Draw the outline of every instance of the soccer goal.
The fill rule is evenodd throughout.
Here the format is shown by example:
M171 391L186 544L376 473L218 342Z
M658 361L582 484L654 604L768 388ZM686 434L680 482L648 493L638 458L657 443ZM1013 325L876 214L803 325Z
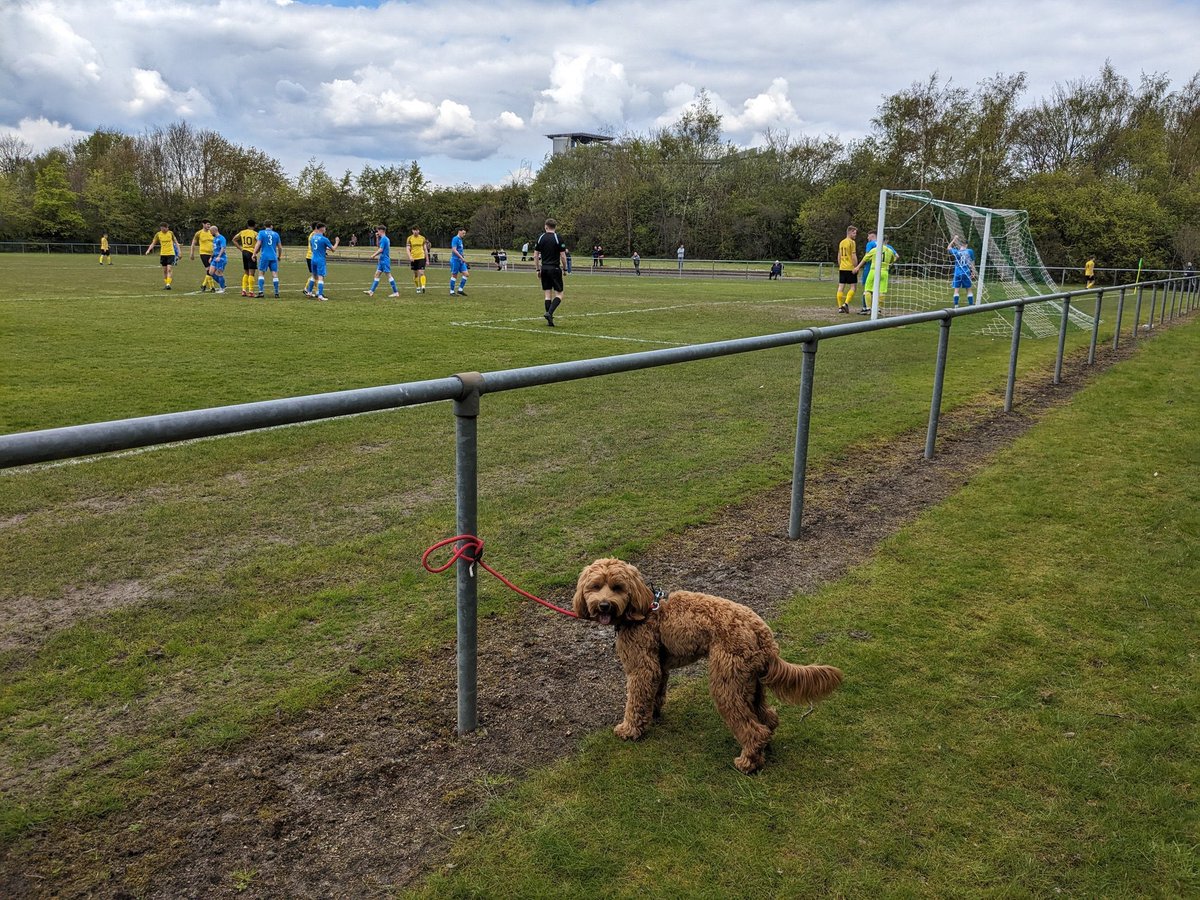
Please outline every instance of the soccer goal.
M984 208L935 198L927 191L882 190L876 232L883 235L885 247L895 251L881 305L876 302L876 277L869 274L863 286L874 317L880 311L916 312L952 306L955 281L959 282L960 305L966 305L970 294L976 304L1059 292L1032 240L1026 211ZM1057 301L1028 305L1022 317L1023 329L1036 338L1057 334L1063 306ZM1011 335L1014 314L1010 309L984 316L980 333ZM1074 326L1090 329L1093 318L1071 306L1068 317ZM971 267L970 289L955 273ZM872 258L892 259L887 250ZM959 253L951 253L952 244Z

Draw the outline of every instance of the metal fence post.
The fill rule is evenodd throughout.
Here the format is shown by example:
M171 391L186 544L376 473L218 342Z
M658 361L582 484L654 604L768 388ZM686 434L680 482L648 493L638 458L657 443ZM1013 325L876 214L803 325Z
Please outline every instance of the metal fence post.
M1171 286L1171 308L1170 317L1173 321L1176 315L1176 308L1179 302L1179 283L1176 281L1172 281Z
M1131 336L1135 341L1138 337L1138 330L1140 326L1140 314L1142 306L1143 294L1143 287L1138 285L1136 295L1135 316Z
M1062 309L1062 316L1060 326L1053 382L1054 385L1060 385L1065 347L1066 333L1069 318L1070 306L1070 298L1063 298Z
M457 622L458 734L464 734L475 730L478 724L477 709L477 577L474 558L465 554L457 563ZM477 421L483 377L478 373L466 373L455 376L463 383L463 395L453 403L456 420L456 504L457 534L464 535L477 535Z
M788 535L790 539L796 540L800 534L803 509L814 377L815 371L815 359L818 343L815 339L801 343L803 352L798 408L797 429L794 456L792 492Z
M1091 334L1088 357L1088 366L1093 365L1095 361L1096 349L1101 311L1104 292L1103 290L1097 291L1095 311L1093 318L1092 330Z
M1116 322L1114 331L1113 348L1114 350L1118 349L1122 319L1125 294L1125 288L1121 287L1119 292L1117 305Z
M1152 300L1147 324L1152 330L1157 309L1158 291L1158 285L1154 284L1152 287Z
M1021 333L1024 305L1016 307L1014 316L1013 335L1010 353L1010 359L1004 406L1004 411L1009 413L1012 409L1014 394L1017 362Z
M1161 305L1159 313L1159 323L1161 324L1165 321L1168 302L1168 295L1169 285L1165 283L1162 287L1162 296Z
M949 332L952 319L948 314L940 322L939 338L935 368L935 375L924 457L929 460L933 458L939 418L948 346Z

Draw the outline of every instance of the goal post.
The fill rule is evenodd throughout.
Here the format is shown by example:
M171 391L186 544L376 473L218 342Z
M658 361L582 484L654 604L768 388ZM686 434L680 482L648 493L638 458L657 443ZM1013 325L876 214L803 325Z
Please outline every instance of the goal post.
M1025 210L995 209L935 198L929 191L883 189L880 195L875 233L878 247L864 289L870 298L870 316L875 319L884 311L914 312L951 306L957 293L961 304L980 303L1055 293L1061 291L1041 259L1028 224L1028 214ZM1056 334L1063 306L1058 300L1028 306L1022 318L1023 330L1038 338ZM981 333L1011 334L1014 319L1011 311L998 311L984 318ZM1090 328L1093 318L1071 306L1068 317L1075 327ZM972 278L954 277L973 265ZM952 245L967 251L958 258L951 252Z

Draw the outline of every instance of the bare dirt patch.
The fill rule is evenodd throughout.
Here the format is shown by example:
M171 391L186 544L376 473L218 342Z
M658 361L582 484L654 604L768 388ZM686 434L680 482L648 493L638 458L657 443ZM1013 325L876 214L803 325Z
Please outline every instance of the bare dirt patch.
M480 622L479 732L457 737L454 646L447 644L415 666L367 677L334 703L272 728L226 752L188 760L161 776L153 794L103 819L37 834L9 848L0 862L0 894L11 896L289 897L384 896L413 882L439 863L454 840L489 800L532 768L573 754L581 736L619 720L624 683L614 656L612 631L567 620L531 604L513 617ZM698 588L742 601L768 616L797 591L810 591L870 556L879 541L954 492L1052 407L1065 401L1097 372L1128 354L1102 351L1097 366L1086 370L1075 359L1061 385L1051 387L1044 376L1021 387L1013 414L1003 414L996 403L944 417L935 460L923 460L924 429L883 445L868 447L809 476L803 536L796 542L786 539L790 483L718 513L712 521L667 539L635 562L660 588ZM828 637L818 634L789 637L817 647ZM870 477L864 477L863 459L871 460Z
M85 617L97 615L119 608L145 602L153 596L167 596L141 580L131 579L100 585L70 586L56 595L47 597L20 596L13 602L0 605L0 651L29 648L40 643L49 636Z

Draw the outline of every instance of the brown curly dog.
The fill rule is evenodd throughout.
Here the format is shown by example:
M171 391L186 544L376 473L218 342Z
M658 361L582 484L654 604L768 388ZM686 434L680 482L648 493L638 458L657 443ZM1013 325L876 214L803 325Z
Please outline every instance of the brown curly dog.
M623 721L613 729L621 739L637 740L662 712L670 669L688 665L705 656L709 659L710 692L720 714L743 749L733 764L746 775L761 769L765 760L765 750L779 721L776 711L765 703L764 687L769 687L783 702L808 703L832 693L844 677L839 669L823 665L796 666L780 658L777 642L765 622L750 608L721 597L686 591L672 592L659 606L637 567L616 558L607 558L594 561L581 572L572 604L578 617L616 626L616 649L627 678L627 702Z

